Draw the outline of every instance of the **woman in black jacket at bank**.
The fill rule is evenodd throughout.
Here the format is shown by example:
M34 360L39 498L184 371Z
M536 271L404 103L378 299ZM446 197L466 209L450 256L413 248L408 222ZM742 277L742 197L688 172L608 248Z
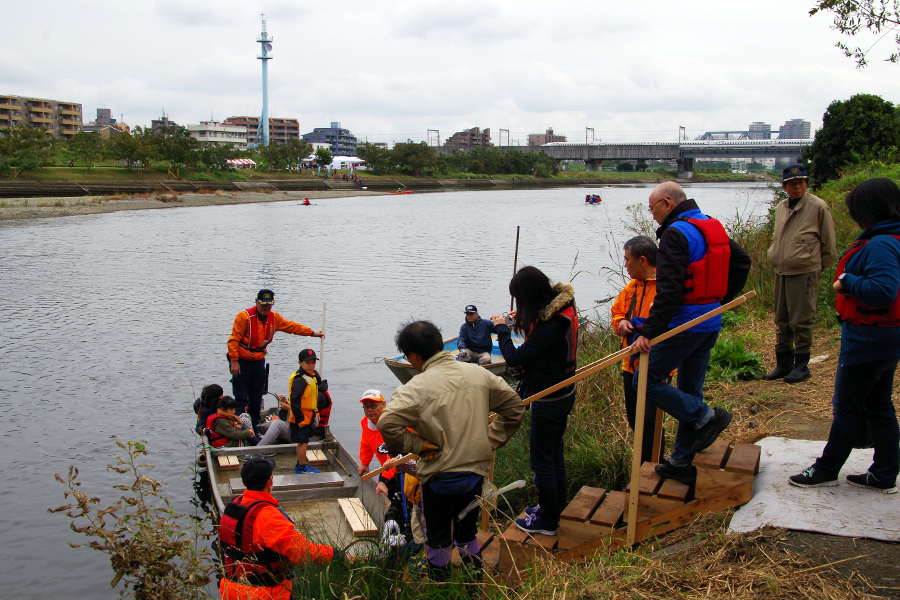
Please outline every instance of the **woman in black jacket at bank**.
M518 394L524 399L574 375L578 321L572 285L562 282L552 285L546 275L532 265L519 270L510 281L509 290L515 301L517 311L510 313L513 329L526 338L517 349L511 339L511 333L505 317L499 315L492 317L501 352L508 365L519 370ZM526 509L526 518L516 520L516 524L522 531L556 536L561 512L566 502L567 484L563 447L563 436L575 398L574 383L531 404L530 463L539 495L539 505Z

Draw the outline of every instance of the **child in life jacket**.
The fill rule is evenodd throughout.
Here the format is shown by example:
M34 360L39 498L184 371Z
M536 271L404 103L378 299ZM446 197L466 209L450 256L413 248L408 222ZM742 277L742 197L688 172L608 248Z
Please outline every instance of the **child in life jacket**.
M218 402L215 414L210 415L207 422L207 434L211 444L214 448L231 447L239 447L245 440L248 445L256 445L257 440L252 429L245 429L240 418L235 414L237 406L235 399L230 396L223 396Z
M627 241L624 246L624 261L626 270L631 280L619 294L612 307L612 327L622 339L622 347L627 348L640 336L644 322L648 316L656 294L656 263L657 245L653 240L645 236L637 236ZM637 392L632 385L638 354L624 358L622 365L622 371L626 413L629 425L634 432L637 400ZM645 410L642 454L641 461L661 462L665 443L664 438L661 444L659 457L651 457L656 419L656 407L648 404Z

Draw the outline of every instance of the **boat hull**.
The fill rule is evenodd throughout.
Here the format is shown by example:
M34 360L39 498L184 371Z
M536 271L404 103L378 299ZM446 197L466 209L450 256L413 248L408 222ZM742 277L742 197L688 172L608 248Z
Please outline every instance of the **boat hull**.
M402 384L406 383L419 372L406 361L404 355L384 359L384 363L389 369L398 379ZM482 366L494 374L502 377L506 373L507 365L497 344L496 335L493 336L493 345L491 353L492 363ZM458 356L459 352L457 348L457 337L444 340L444 345L443 350L449 352L454 356ZM514 344L519 345L523 340L518 337L514 337Z

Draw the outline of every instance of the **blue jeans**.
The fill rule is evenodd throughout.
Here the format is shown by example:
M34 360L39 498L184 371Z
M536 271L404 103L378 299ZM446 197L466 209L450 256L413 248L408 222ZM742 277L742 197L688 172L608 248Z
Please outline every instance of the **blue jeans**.
M259 424L262 401L262 396L265 390L266 378L266 365L264 359L253 361L239 359L240 374L231 378L233 394L237 404L236 414L249 413L254 427Z
M821 456L813 466L824 474L836 478L851 452L857 440L863 419L867 419L874 442L873 464L868 471L880 482L891 483L896 481L900 467L900 431L895 408L892 402L893 381L898 359L890 358L846 367L839 362L835 378L833 401L833 421L826 446Z
M568 416L574 405L575 393L565 399L552 401L535 401L531 405L530 454L530 466L534 474L534 483L538 489L540 510L539 516L552 524L557 524L562 510L566 503L567 495L567 484L563 445L563 435L566 429Z
M671 459L689 464L695 455L691 449L696 437L697 423L706 417L710 407L703 401L703 385L712 349L715 345L720 331L694 333L689 330L653 346L649 354L646 402L654 404L679 421ZM677 367L677 388L667 383L669 373ZM636 370L632 385L637 389L639 368Z

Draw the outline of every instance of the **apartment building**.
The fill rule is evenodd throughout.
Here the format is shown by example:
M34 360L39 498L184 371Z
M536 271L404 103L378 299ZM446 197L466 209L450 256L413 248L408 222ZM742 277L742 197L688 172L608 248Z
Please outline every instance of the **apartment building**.
M239 149L243 150L249 147L247 141L249 133L246 126L233 124L226 122L204 121L196 125L188 124L186 128L190 135L199 141L207 143L230 144Z
M269 117L269 136L270 142L279 143L285 143L291 139L300 139L299 128L299 121L296 119L292 119ZM252 116L233 116L225 119L223 123L236 126L242 126L246 128L247 136L247 143L250 145L257 145L257 134L261 118Z
M476 127L460 132L454 133L446 142L444 146L451 151L455 149L464 151L479 146L484 147L493 145L490 141L490 129L487 128L482 131L480 128Z
M560 142L566 142L567 140L566 136L562 135L555 135L553 128L548 128L544 134L528 134L528 146L541 146L545 144Z
M82 132L82 105L77 103L56 101L48 99L32 98L9 95L0 95L0 135L4 135L9 128L19 125L38 128L42 127L47 129L48 134L60 139L70 139L77 133Z
M358 140L348 129L342 128L340 122L331 122L329 128L315 128L311 133L303 134L302 138L312 144L328 144L334 156L355 156L358 144Z
M811 122L798 118L786 121L779 129L779 137L785 139L810 139L811 135Z

